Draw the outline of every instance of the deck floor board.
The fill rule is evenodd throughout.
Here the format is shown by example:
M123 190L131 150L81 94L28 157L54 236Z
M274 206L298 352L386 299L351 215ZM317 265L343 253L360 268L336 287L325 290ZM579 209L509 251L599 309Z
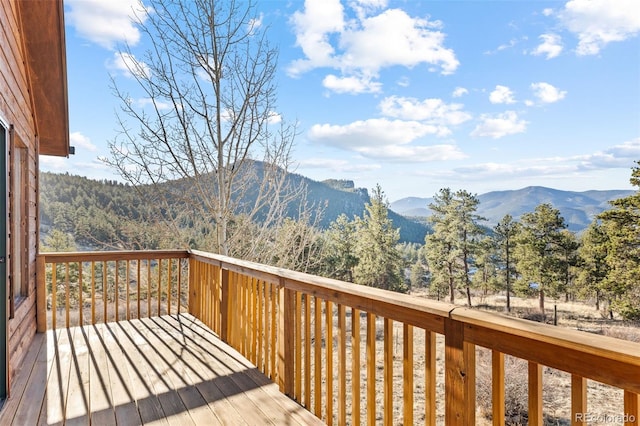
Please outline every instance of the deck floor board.
M191 315L183 314L47 331L47 335L37 335L16 378L12 394L0 414L0 425L40 424L45 425L63 424L138 425L142 424L165 425L200 425L281 424L294 425L323 424L320 420L278 391L277 387L236 351L219 340L215 334Z

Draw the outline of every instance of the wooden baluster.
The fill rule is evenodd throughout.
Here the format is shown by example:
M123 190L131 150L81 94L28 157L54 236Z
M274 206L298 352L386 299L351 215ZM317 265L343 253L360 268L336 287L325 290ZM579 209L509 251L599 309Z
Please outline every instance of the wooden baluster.
M360 370L361 366L360 353L360 311L352 307L351 315L352 321L352 422L353 426L359 426L361 414L360 395Z
M146 265L147 265L147 314L147 318L151 318L151 298L152 288L151 267L151 259L147 259Z
M168 264L167 269L168 274L167 287L167 315L171 315L172 292L172 269L173 259L169 258L170 259L167 259Z
M264 355L265 351L264 346L264 329L264 302L265 304L264 295L264 284L261 280L257 280L257 310L258 308L257 317L257 362L256 364L259 370L263 372L265 371L263 361L264 363Z
M103 260L102 265L102 277L103 281L102 286L103 313L103 324L108 322L107 316L108 306L107 288L108 290L107 273L107 262Z
M70 327L70 273L69 262L66 262L65 265L65 323L67 328Z
M304 344L305 348L304 361L304 384L305 382L304 391L304 405L309 411L311 408L311 311L311 298L309 294L304 294L304 325L305 329L304 334Z
M347 375L346 354L346 313L345 306L341 304L338 304L338 382L338 425L346 425L346 379Z
M264 365L264 372L267 376L271 377L271 372L270 368L271 364L270 349L271 342L270 337L271 324L270 305L271 307L270 298L270 283L265 282L264 289L264 308L265 324L264 335L265 333L264 342L264 358L265 356Z
M413 380L414 376L413 371L413 327L407 324L403 324L403 424L409 425L413 425L413 405L414 385Z
M580 425L584 424L581 418L587 411L587 380L580 376L573 374L571 376L571 421L572 425Z
M529 361L528 364L528 401L529 425L534 426L543 426L543 412L542 414L543 399L542 366L536 363Z
M271 284L271 341L271 370L274 381L277 373L276 366L277 359L276 332L278 323L277 322L277 315L278 311L277 309L278 303L281 303L283 301L278 300L279 293L276 284Z
M79 326L82 327L83 325L83 314L84 310L83 301L83 267L82 269L83 262L79 261L78 264L78 300L79 308L78 306Z
M114 294L115 300L115 321L119 323L119 262L117 259L115 262L115 290Z
M96 286L95 279L95 261L92 261L91 264L91 325L95 325L96 322L95 317L96 310L95 309L95 301L96 303L95 296L96 289L95 286Z
M496 350L492 350L492 417L494 426L504 426L505 422L505 384L504 354Z
M322 336L322 300L315 296L314 317L315 328L314 335L314 371L314 413L317 417L322 418L322 373L321 375L322 361L321 346L323 337Z
M52 328L54 331L57 327L56 321L57 313L57 263L53 262L52 265Z
M436 426L436 333L425 329L425 381L424 385L425 393L425 426Z
M326 403L326 425L331 426L333 423L333 305L331 301L327 300L325 302L325 314L326 328L325 332L326 338L325 342L326 354L326 394L327 398Z
M128 258L125 265L125 275L124 279L126 308L125 309L127 322L131 320L130 312L130 278L129 274L130 270L130 261Z
M630 391L624 390L624 411L623 416L624 426L640 426L640 395Z
M141 299L140 301L141 283L141 259L137 259L136 263L136 289L137 293L136 302L137 314L136 318L140 320Z
M375 375L376 369L376 319L374 314L367 312L367 332L366 349L367 371L367 425L373 425L376 421L376 379Z
M177 259L177 314L180 315L181 313L182 297L182 290L183 286L182 277L182 271L184 262L183 259Z
M158 279L156 292L157 300L157 316L161 316L162 288L162 259L158 258L158 265L157 267L158 271L158 275L157 279Z
M384 381L383 392L384 396L383 413L383 424L389 426L393 424L393 348L392 344L393 334L393 321L388 318L384 318Z
M295 327L295 346L294 350L295 354L295 400L302 404L302 293L296 291L295 296L295 318L293 326Z

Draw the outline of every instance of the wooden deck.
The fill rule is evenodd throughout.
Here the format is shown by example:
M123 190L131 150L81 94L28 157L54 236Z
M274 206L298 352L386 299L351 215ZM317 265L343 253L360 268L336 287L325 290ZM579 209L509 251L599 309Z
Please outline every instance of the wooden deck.
M115 425L157 424L174 425L264 424L295 425L323 424L319 419L279 391L277 387L236 351L220 341L214 333L191 315L173 315L153 318L62 329L36 335L20 371L12 386L12 394L0 413L0 425L72 424Z

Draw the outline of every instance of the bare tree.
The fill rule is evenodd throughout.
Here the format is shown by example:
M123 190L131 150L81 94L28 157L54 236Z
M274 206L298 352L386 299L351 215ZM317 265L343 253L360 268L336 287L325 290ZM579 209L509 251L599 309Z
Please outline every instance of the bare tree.
M121 133L110 143L111 157L104 160L117 169L121 176L137 188L154 203L164 206L163 215L177 226L187 212L196 212L202 226L209 226L211 232L209 248L222 254L254 259L262 257L253 252L266 244L233 244L247 235L242 223L259 223L255 229L266 229L277 224L285 217L287 204L300 194L301 189L287 187L286 173L290 166L290 155L296 132L295 126L281 122L275 108L276 92L275 79L278 51L270 45L252 2L205 0L151 0L144 11L137 15L137 22L150 47L138 59L128 45L118 52L143 95L135 98L112 77L113 92L121 101L121 110L117 115ZM166 206L175 205L182 202L186 208L168 211ZM253 230L252 238L259 238Z

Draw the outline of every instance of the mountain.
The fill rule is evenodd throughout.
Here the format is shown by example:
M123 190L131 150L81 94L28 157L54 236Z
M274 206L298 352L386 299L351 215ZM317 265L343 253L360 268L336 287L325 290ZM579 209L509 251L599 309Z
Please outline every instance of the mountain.
M493 227L508 213L517 220L525 213L534 211L539 204L548 203L558 209L568 225L568 229L575 232L579 232L585 229L599 213L610 208L609 201L633 194L633 190L614 190L598 191L594 190L581 192L565 191L539 186L532 186L517 190L495 191L478 195L479 203L477 214L487 219L486 225ZM407 217L427 217L431 215L428 205L433 202L433 198L407 197L389 204L391 209Z
M106 240L124 221L119 219L136 219L149 216L145 203L141 203L137 193L133 187L112 181L94 180L79 176L42 172L41 176L40 223L44 236L53 228L69 233L77 233L77 228L89 229L93 237L100 241ZM340 214L344 214L349 218L362 217L366 205L370 200L367 190L362 188L356 188L352 181L339 180L315 181L298 174L288 173L287 178L292 188L303 184L307 189L306 198L291 202L287 213L290 217L297 218L300 203L304 201L310 206L319 207L322 213L318 221L319 228L326 229ZM389 217L400 231L400 240L406 242L423 243L428 229L425 225L389 210ZM163 185L172 185L179 191L186 191L186 182L173 181ZM262 173L262 166L258 161L253 164L258 175ZM127 237L118 235L121 240Z

